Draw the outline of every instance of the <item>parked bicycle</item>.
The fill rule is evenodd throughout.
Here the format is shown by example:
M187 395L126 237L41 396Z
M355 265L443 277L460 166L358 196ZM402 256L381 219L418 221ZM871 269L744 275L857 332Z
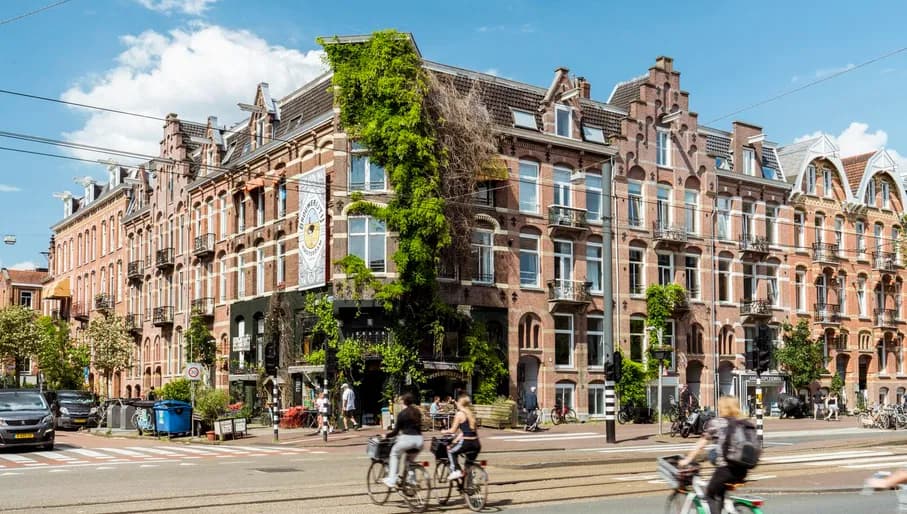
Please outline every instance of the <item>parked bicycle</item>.
M552 423L556 425L563 423L574 423L578 422L578 418L574 410L568 406L564 405L556 404L550 413Z
M699 476L700 466L696 464L683 468L678 468L677 464L683 457L676 455L657 459L659 476L673 489L667 501L665 510L665 514L708 514L710 510L706 494L707 482ZM743 483L730 483L725 485L727 486L722 509L720 514L762 514L763 499L747 497L730 494Z
M416 462L415 458L421 450L408 450L405 455L405 463L399 476L398 475L395 489L388 488L383 481L388 472L390 452L395 440L373 437L368 440L367 449L367 454L372 461L367 473L367 489L371 501L377 505L383 505L389 498L390 494L394 489L399 494L412 512L424 512L428 507L432 488L431 479L426 469L428 462Z
M435 484L438 489L437 495L440 505L446 505L456 488L458 494L463 494L464 502L470 510L477 512L483 510L487 502L488 490L488 477L485 467L487 462L483 460L477 461L474 455L460 455L463 477L449 481L450 465L447 449L452 437L432 438L431 450L436 460L434 475Z
M624 424L631 422L636 423L652 423L654 415L654 410L644 405L638 406L631 403L627 404L622 404L617 415L617 419L619 423Z

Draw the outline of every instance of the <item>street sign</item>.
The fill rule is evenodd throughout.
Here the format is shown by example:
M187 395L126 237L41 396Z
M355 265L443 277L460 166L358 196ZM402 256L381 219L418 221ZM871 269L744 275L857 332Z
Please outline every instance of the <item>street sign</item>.
M186 378L191 381L197 381L201 380L202 370L202 365L197 363L187 363L185 374Z

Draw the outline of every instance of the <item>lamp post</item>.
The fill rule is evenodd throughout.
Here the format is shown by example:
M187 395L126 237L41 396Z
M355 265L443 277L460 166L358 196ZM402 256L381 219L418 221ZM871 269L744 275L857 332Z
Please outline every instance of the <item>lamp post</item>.
M657 401L656 414L658 417L658 435L663 436L662 421L662 397L664 366L664 360L672 354L673 350L662 347L663 337L663 327L657 329L654 327L649 327L650 332L657 330L658 344L658 348L652 351L652 356L658 360L659 367L658 382Z

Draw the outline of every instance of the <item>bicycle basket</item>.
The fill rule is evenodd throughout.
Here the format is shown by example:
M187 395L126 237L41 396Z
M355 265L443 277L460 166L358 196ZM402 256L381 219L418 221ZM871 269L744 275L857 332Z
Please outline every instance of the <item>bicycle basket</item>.
M374 460L385 460L389 459L391 449L394 443L394 440L377 438L373 437L368 440L366 451L368 457Z
M663 457L657 459L657 471L661 479L674 489L683 488L692 484L693 478L699 473L699 466L695 464L682 468L677 468L677 463L681 460L681 456L676 456Z
M434 455L436 459L447 459L448 457L447 446L453 438L450 437L432 437L430 449L432 454Z

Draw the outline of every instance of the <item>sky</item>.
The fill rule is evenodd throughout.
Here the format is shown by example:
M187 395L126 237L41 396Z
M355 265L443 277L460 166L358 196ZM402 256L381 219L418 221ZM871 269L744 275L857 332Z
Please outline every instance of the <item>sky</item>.
M906 3L893 1L752 2L652 0L648 2L513 0L441 2L410 1L206 0L66 0L0 1L0 89L162 117L174 111L183 119L204 122L212 114L224 125L243 119L236 102L252 103L257 82L269 82L272 95L278 99L324 71L317 36L368 33L388 27L412 33L426 59L547 87L559 65L592 82L592 98L606 101L615 83L644 74L658 55L670 55L701 124L727 129L735 119L763 126L769 139L784 145L823 132L837 141L844 157L884 147L907 156L907 126L900 117L907 111L907 95L901 94L907 73ZM87 110L0 92L0 147L77 157L85 162L0 150L0 235L16 235L17 244L0 246L0 267L45 266L51 226L62 218L62 203L51 195L67 190L82 195L74 177L105 177L105 166L96 162L110 155L10 138L10 132L155 156L161 133L160 121ZM790 91L781 98L741 112L737 111Z

